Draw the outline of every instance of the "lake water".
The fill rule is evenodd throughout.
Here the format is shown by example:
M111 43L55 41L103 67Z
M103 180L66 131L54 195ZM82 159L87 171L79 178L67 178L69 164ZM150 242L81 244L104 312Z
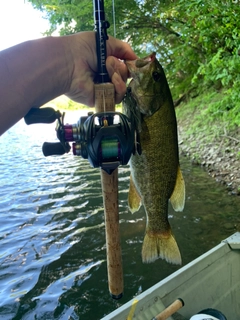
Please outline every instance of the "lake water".
M70 154L58 157L45 158L42 154L41 148L43 141L56 141L54 125L36 125L28 126L22 120L0 138L1 157L0 162L0 294L0 319L99 319L125 303L141 290L147 289L179 268L159 259L154 264L141 264L141 250L146 220L143 207L136 214L131 214L127 207L127 198L129 178L128 166L119 168L119 209L124 281L124 297L119 301L112 300L108 292L104 222L99 169L92 169L87 161ZM240 198L228 195L224 187L220 186L199 167L192 166L187 159L181 159L181 165L186 185L186 204L183 212L177 214L169 207L169 219L180 249L184 265L208 250L240 228ZM74 123L78 121L80 113L69 113L69 122Z

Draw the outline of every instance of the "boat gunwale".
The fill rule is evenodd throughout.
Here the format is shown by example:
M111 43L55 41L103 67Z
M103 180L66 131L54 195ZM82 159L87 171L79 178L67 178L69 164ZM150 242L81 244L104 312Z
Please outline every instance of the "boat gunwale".
M238 250L240 247L240 232L237 232L220 243L205 253L195 259L160 281L123 305L103 318L101 320L107 320L114 319L118 320L123 319L127 319L130 311L132 310L132 306L137 303L134 314L136 315L143 310L143 305L152 305L153 298L154 299L159 301L163 300L163 302L166 306L166 301L165 297L171 295L171 292L175 291L185 283L195 277L199 273L208 268L222 258L230 253L233 253L236 249L236 254L240 254ZM195 274L191 275L191 272L187 272L194 268L195 268ZM162 307L159 303L160 309L159 313L162 311ZM176 284L176 278L177 280L177 287Z

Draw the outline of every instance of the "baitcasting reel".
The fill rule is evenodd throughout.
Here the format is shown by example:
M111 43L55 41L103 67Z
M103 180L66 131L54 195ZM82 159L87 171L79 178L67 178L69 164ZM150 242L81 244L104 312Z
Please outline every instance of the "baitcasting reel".
M44 142L42 149L44 156L57 155L62 155L69 152L71 148L69 142L72 142L72 150L74 155L81 156L89 161L92 167L100 167L110 175L118 166L127 164L132 154L136 152L140 153L140 147L135 128L133 124L128 117L121 113L117 112L90 113L86 116L82 116L76 124L68 124L64 125L64 119L65 113L62 114L58 111L56 111L52 108L49 107L45 108L32 108L25 117L26 124L41 123L51 123L57 120L56 131L59 142L54 143Z

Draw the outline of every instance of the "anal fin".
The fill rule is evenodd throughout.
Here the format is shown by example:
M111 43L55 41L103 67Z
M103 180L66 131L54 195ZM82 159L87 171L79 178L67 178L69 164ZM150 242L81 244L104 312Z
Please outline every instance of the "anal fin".
M139 209L141 205L141 198L137 190L136 189L135 185L132 179L132 175L130 175L130 182L128 198L128 204L131 211L133 213L139 210Z
M175 185L174 190L170 198L171 203L174 210L177 211L183 211L185 202L185 185L180 166L178 166L176 182Z

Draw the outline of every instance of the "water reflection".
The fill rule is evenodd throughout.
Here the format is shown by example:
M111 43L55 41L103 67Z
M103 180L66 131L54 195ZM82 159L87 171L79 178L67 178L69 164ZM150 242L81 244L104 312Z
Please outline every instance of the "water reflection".
M119 169L119 201L121 238L125 288L124 297L119 301L113 301L108 292L105 244L104 215L102 205L100 177L99 170L90 168L87 162L70 154L59 157L44 158L41 152L41 144L45 141L54 141L55 137L54 126L48 125L27 126L22 121L1 137L0 144L1 150L5 150L0 160L1 171L0 214L1 219L0 234L1 243L0 258L0 315L7 319L74 319L99 319L133 297L138 292L140 285L145 290L179 268L160 260L152 264L141 264L141 249L146 223L145 213L142 207L136 214L131 214L127 207L127 199L129 171L127 166ZM184 211L176 213L169 207L170 222L181 251L184 265L206 251L234 232L240 224L239 206L240 202L239 197L228 196L224 188L218 185L199 168L191 166L187 159L181 159L183 172L185 178L187 199Z

